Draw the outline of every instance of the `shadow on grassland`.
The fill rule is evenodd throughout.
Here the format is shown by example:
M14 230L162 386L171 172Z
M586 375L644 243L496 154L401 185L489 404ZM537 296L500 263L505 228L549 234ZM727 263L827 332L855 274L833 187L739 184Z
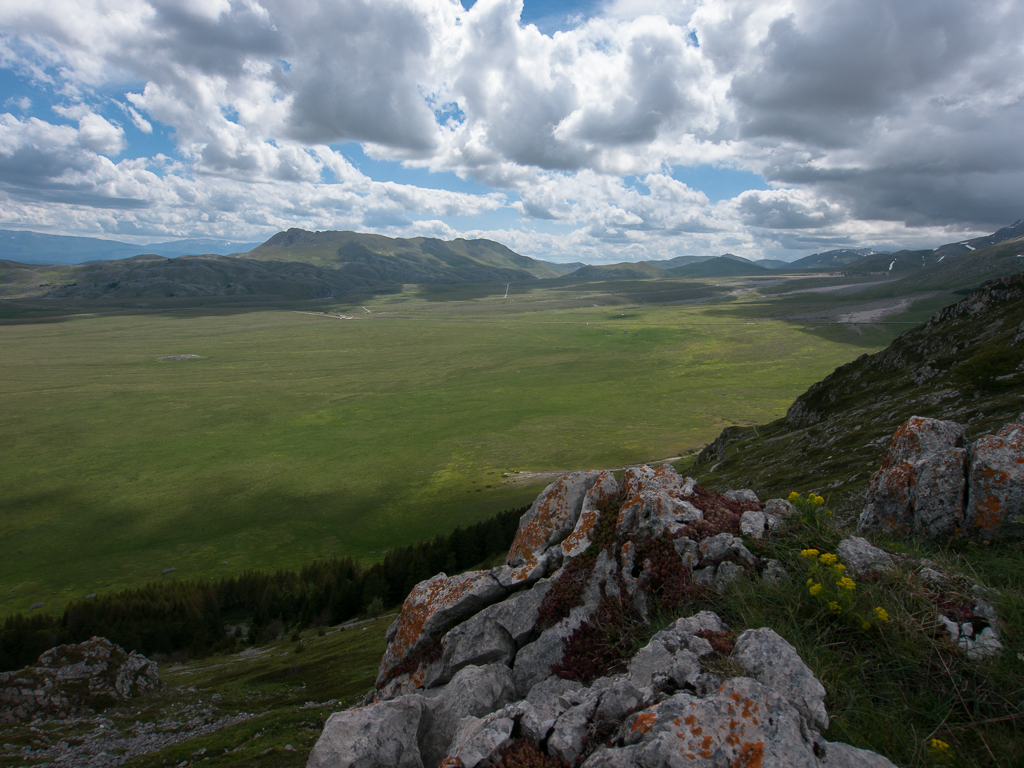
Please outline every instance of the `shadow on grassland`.
M277 485L257 492L244 483L215 481L191 487L177 500L172 495L185 489L168 481L163 492L145 495L145 500L109 488L105 494L82 484L68 483L46 490L0 497L0 509L4 509L0 539L5 553L0 568L0 618L44 601L46 613L60 613L68 600L81 599L88 594L140 587L151 581L232 576L247 570L272 571L281 568L298 568L321 557L348 556L370 563L378 561L388 549L429 540L522 504L525 494L472 494L473 499L461 500L454 491L428 505L410 505L402 487L389 494L338 487L319 492L300 492Z

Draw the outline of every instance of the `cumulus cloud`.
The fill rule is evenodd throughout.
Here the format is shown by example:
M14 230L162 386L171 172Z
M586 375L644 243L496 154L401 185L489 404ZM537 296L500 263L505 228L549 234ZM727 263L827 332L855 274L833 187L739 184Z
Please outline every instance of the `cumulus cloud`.
M58 113L78 126L54 126L31 108L43 100L7 101L25 114L0 118L0 161L5 217L25 215L47 201L49 217L82 224L95 206L93 226L180 228L199 209L211 212L188 233L248 237L258 228L310 225L402 232L456 230L431 216L472 216L513 204L522 223L501 233L509 244L531 245L548 254L592 253L598 261L724 248L772 256L817 244L921 243L942 233L989 231L1024 214L1024 155L1018 135L1024 114L1024 5L997 0L871 0L853 4L839 0L610 0L571 29L549 35L521 22L522 0L479 0L467 11L454 0L58 0L49 3L10 0L0 7L0 63L53 95ZM474 195L375 181L352 167L336 148L357 141L369 157L460 174L497 190ZM762 174L772 186L717 203L671 177L671 166L718 164ZM114 162L128 147L131 127L151 136L167 127L176 156ZM538 234L541 222L563 234Z

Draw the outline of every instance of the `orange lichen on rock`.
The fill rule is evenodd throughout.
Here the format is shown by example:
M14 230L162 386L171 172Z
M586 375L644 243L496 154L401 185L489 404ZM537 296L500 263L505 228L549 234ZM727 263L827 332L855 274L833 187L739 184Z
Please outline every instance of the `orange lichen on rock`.
M597 472L574 472L559 479L546 488L522 518L506 560L506 566L515 570L518 578L520 568L527 569L520 580L538 576L532 572L541 562L542 555L552 546L560 543L575 527L584 503L586 493L607 473Z
M590 543L590 535L596 527L601 515L597 510L584 510L581 514L576 526L572 532L562 543L562 549L565 556L570 557L576 556L586 550Z
M434 634L447 628L452 622L476 612L505 593L488 571L472 571L448 578L443 572L416 585L405 600L397 622L394 636L382 658L378 675L378 686L386 680L390 671Z
M741 747L740 754L732 764L732 768L761 768L764 752L764 741L746 742Z
M637 716L631 727L632 732L642 734L648 733L653 728L656 718L656 712L647 712Z

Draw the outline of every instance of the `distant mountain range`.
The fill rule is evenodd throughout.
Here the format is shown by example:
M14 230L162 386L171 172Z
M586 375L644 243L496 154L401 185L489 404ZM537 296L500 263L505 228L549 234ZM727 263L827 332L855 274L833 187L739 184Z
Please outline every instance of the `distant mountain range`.
M0 230L0 259L29 264L79 264L91 261L124 259L141 254L151 254L166 257L174 257L191 254L214 254L223 255L248 252L260 243L201 239L192 239L139 245L104 239L43 234L29 231Z
M150 253L115 259L84 259L118 248L139 249L122 243L86 238L71 238L0 230L0 297L97 298L115 299L172 296L279 296L289 298L324 298L394 289L399 284L499 283L547 278L571 281L631 280L659 278L732 278L815 270L857 275L890 275L903 277L875 290L893 294L929 290L956 290L975 287L986 280L1024 270L1024 223L1023 219L988 236L944 245L933 249L882 253L866 249L841 249L810 255L790 264L767 260L756 262L728 253L715 257L687 255L661 261L624 262L608 265L556 264L520 255L499 243L484 239L389 238L379 235L342 231L311 232L295 228L281 233L241 254L168 255ZM52 261L62 258L87 263L39 265L29 260L46 250ZM192 240L173 244L180 252L189 243L209 246L216 241ZM150 244L145 250L162 250ZM232 244L218 243L223 250Z
M450 241L421 237L406 239L346 231L311 232L294 228L278 234L246 254L247 258L265 261L296 261L340 270L351 276L382 283L425 283L496 282L559 276L565 272L556 265L518 254L501 244L487 239L458 239Z

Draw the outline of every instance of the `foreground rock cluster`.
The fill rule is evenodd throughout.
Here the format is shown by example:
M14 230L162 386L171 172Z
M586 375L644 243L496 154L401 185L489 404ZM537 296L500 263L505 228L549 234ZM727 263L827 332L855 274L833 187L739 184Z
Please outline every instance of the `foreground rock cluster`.
M160 682L156 664L137 652L128 653L105 638L95 637L81 644L56 646L40 656L36 666L13 672L0 673L0 724L56 718L103 708L157 688Z
M995 435L984 435L968 445L965 427L955 422L913 416L897 430L879 471L873 475L869 484L866 507L860 517L858 527L859 532L879 532L889 535L918 535L933 539L957 535L981 540L1024 535L1024 419L1024 414L1005 426Z
M756 537L782 524L792 505L778 498L762 505L751 491L712 494L667 466L630 468L620 484L610 472L576 472L550 485L524 516L504 566L450 577L440 574L416 586L390 630L375 689L361 708L332 714L308 760L309 767L378 766L469 768L502 764L513 749L533 750L530 764L625 768L668 765L791 766L891 766L885 757L828 741L819 734L828 724L824 689L790 644L766 627L733 634L717 615L706 611L675 621L633 655L616 646L616 638L657 609L678 606L702 588L723 589L736 578L785 578L776 562L764 562L749 551L738 533Z

